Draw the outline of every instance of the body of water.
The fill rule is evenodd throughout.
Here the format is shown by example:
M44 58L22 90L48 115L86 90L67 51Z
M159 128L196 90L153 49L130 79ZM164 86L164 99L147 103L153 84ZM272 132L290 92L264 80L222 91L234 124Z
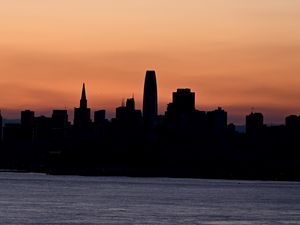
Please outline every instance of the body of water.
M15 173L0 173L0 224L106 224L203 224L230 224L234 225L263 224L300 224L300 183L292 182L231 181L217 180L185 179L159 178L96 177L64 176L53 176L41 174Z

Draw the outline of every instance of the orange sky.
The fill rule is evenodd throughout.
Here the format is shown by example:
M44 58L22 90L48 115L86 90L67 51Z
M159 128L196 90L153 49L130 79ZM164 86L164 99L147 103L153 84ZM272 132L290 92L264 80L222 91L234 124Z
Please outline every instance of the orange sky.
M191 87L197 94L196 103L199 109L210 110L222 105L230 114L229 121L243 123L245 114L250 112L251 107L266 114L266 122L283 122L284 115L292 113L300 114L300 1L292 0L177 0L42 0L2 0L0 4L0 105L3 115L8 118L16 117L18 109L32 108L39 114L46 112L49 114L52 108L72 108L78 105L82 82L86 82L89 104L93 109L106 108L112 116L115 107L120 105L122 98L130 97L134 92L139 109L141 105L144 77L146 69L155 69L157 73L160 108L160 113L164 112L166 104L171 100L171 92L180 87Z

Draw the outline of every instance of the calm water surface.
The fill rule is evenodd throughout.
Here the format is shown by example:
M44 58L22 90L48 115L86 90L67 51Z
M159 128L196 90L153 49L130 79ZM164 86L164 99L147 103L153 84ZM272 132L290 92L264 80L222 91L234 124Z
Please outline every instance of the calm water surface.
M53 176L38 174L6 173L0 173L0 224L115 224L208 224L231 224L235 225L262 224L300 224L300 183L288 182L233 181L214 180L152 178L102 177Z

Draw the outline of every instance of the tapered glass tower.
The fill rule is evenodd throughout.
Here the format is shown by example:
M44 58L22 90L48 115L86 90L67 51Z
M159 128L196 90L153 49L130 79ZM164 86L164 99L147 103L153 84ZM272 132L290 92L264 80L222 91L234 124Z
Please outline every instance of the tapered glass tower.
M157 116L158 112L157 87L156 76L155 71L147 71L146 74L144 86L143 106L143 116L145 123L149 124L153 124L153 123Z

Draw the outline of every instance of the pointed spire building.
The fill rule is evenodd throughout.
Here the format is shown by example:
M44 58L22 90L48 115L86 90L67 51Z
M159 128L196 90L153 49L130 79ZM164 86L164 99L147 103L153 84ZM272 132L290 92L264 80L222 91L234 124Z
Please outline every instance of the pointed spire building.
M75 108L74 113L74 127L79 128L86 128L90 126L91 124L91 115L90 117L91 112L90 108L87 107L87 99L86 94L85 83L83 83L82 92L80 102L80 106L79 108Z
M80 102L80 108L87 108L87 101L85 87L85 83L83 83L82 92Z

